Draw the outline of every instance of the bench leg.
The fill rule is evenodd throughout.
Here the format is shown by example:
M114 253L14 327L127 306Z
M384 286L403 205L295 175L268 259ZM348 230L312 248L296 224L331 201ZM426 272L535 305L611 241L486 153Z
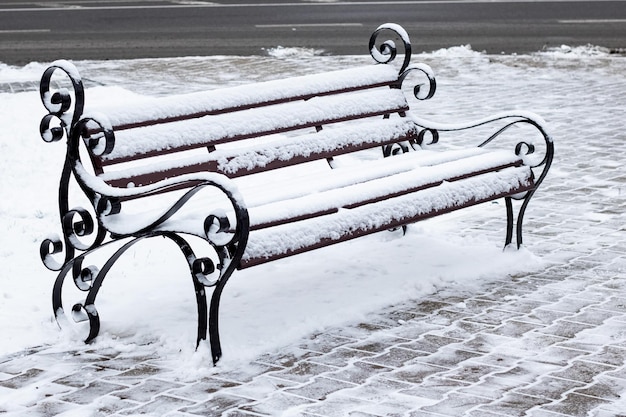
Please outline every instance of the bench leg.
M62 303L62 287L66 277L71 271L75 285L82 291L88 292L84 302L74 304L72 308L72 316L75 322L89 321L89 333L84 342L89 343L98 335L100 327L100 321L98 312L95 306L95 301L101 286L108 273L117 260L132 246L137 242L144 238L136 238L121 246L105 263L100 269L93 265L84 268L82 265L85 258L99 249L108 245L98 246L67 262L60 271L54 284L52 297L53 311L58 324L65 321L64 309Z
M523 199L516 218L515 217L515 211L513 205L513 197L505 197L507 216L507 230L505 242L505 248L510 247L511 243L513 243L514 230L515 232L516 241L515 242L517 250L522 246L523 242L522 232L524 215L529 201L532 196L534 190L530 190Z
M216 365L222 355L222 352L219 334L219 306L222 292L227 280L220 280L216 286L215 286L211 300L209 315L209 332L211 352L214 365Z
M103 246L93 249L67 262L59 272L53 287L52 296L53 312L58 324L62 327L68 322L64 312L62 297L62 290L65 279L71 272L74 278L74 282L79 289L88 292L84 302L74 304L72 308L72 316L75 322L89 321L89 333L84 342L89 343L98 336L100 325L99 313L94 305L100 288L110 269L126 250L144 238L160 235L168 238L176 243L189 262L196 298L198 318L197 325L197 344L206 339L207 331L207 303L205 286L196 279L193 269L193 265L196 258L189 244L181 237L172 233L157 233L146 236L136 238L120 247L105 263L103 267L99 269L93 265L85 268L82 266L84 258ZM216 343L218 353L217 357L221 356L221 349L219 349L219 336ZM215 351L212 342L212 350ZM214 360L216 356L214 352L213 356Z

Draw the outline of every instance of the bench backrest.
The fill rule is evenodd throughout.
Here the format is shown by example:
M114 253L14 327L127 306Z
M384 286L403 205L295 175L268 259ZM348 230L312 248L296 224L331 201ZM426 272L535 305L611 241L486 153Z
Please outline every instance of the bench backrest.
M424 73L429 81L428 91L420 96L419 87L415 89L416 97L423 100L434 95L435 84L431 69L422 64L410 65L410 44L404 29L388 23L376 30L370 39L370 54L379 64L336 71L189 94L158 98L149 98L106 106L84 105L84 94L80 77L73 65L64 61L55 62L45 73L41 85L42 100L51 113L42 120L41 130L44 141L60 140L63 127L73 143L85 142L96 175L111 186L125 188L149 185L185 174L215 172L233 178L321 159L331 160L335 156L406 141L416 141L419 129L404 115L409 107L401 88L406 75L415 69ZM72 81L75 94L74 108L70 110L72 100L65 91L50 93L50 79L54 70L61 68ZM390 64L395 59L398 40L404 45L405 58L399 70ZM377 35L390 31L397 39L381 42ZM50 128L51 120L56 117L61 120L62 128ZM80 160L79 153L76 149L68 159ZM195 185L191 182L181 187Z
M374 65L341 71L166 98L153 99L127 106L96 110L106 115L115 135L111 151L102 157L92 152L93 163L100 178L117 187L148 185L174 176L196 172L217 172L230 177L236 177L389 144L413 139L417 136L416 126L403 117L408 109L407 101L398 86L398 71L389 65ZM125 166L132 160L141 166L130 169ZM163 156L176 153L165 162ZM98 128L89 133L98 137Z

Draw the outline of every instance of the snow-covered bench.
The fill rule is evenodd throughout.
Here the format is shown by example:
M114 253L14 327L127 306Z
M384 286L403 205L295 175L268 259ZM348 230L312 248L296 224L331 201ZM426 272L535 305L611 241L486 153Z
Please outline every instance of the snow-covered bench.
M127 102L111 107L84 106L84 91L77 69L67 61L56 61L45 71L41 83L41 98L49 113L42 119L41 132L46 143L67 137L67 155L60 185L59 206L63 236L50 236L40 245L43 264L59 273L53 289L53 309L58 322L65 318L61 296L64 279L71 274L77 287L87 293L85 300L72 306L75 321L89 320L88 342L97 336L101 322L94 302L106 274L127 249L148 237L163 237L175 242L188 262L195 288L198 311L198 343L206 338L208 328L214 362L221 357L218 327L218 312L221 293L233 270L246 268L377 232L406 226L411 223L487 201L505 197L507 217L505 245L522 243L522 220L528 201L546 174L552 160L553 146L538 117L522 112L499 115L465 125L443 125L431 123L411 113L402 88L410 72L425 80L415 91L416 99L428 99L435 93L435 81L429 66L410 64L410 42L404 29L391 23L377 28L369 42L374 65L197 93ZM483 139L471 146L445 147L439 136L476 127ZM485 146L511 126L529 126L543 149L538 153L531 134L520 128L512 146L496 149ZM90 210L70 207L74 179L89 201ZM71 88L51 91L53 73L71 80ZM404 61L395 68L396 44L404 47ZM94 255L106 247L112 251L103 261ZM209 309L205 295L205 287L214 287ZM495 123L493 134L482 134L480 129ZM521 200L516 220L512 200ZM93 257L100 266L85 261ZM198 251L198 236L204 244Z

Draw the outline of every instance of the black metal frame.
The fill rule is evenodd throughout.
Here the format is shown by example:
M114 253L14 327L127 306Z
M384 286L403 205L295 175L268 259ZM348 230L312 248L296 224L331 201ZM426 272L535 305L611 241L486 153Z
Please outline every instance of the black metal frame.
M187 260L195 291L198 315L197 344L206 339L208 329L213 361L217 362L222 354L219 337L218 320L219 303L224 286L239 264L247 243L249 228L248 214L245 205L227 184L228 180L224 176L224 182L201 179L182 183L189 189L159 219L141 230L128 235L109 234L103 223L104 216L119 213L124 198L107 197L93 190L84 180L84 171L98 171L92 166L86 167L81 159L81 147L87 148L91 154L103 156L111 152L115 144L115 134L104 118L83 115L84 103L84 91L81 79L75 67L67 61L56 61L44 72L40 87L41 99L48 112L41 121L40 130L43 140L47 142L67 141L67 150L59 184L58 203L62 237L55 236L44 239L40 247L41 258L46 268L58 272L52 293L52 301L55 318L60 323L66 320L62 299L62 287L70 273L77 288L87 293L86 299L72 306L72 315L75 321L89 321L89 334L84 342L91 342L100 330L100 319L95 303L99 290L110 269L127 250L142 240L154 237L163 237L173 242ZM430 143L438 142L441 132L466 129L501 120L506 124L479 146L485 146L514 124L525 123L536 127L545 140L545 156L531 168L541 169L535 180L535 188L518 196L506 197L507 223L506 246L512 243L515 226L517 247L522 245L522 221L528 202L546 175L554 153L552 141L539 122L526 115L509 114L459 127L446 128L439 125L416 122L421 130L415 138L405 143L385 146L383 152L385 157L426 145L426 137L430 137ZM158 229L194 195L206 187L216 188L227 197L235 214L236 222L234 230L226 217L209 213L204 220L204 239L211 250L212 256L198 257L182 232ZM410 73L417 72L426 77L427 83L418 84L413 91L417 99L424 100L433 97L437 84L429 66L423 64L411 65L411 46L405 31L397 25L387 24L379 27L370 38L370 52L375 61L385 64L393 62L398 53L395 40L381 40L381 34L389 32L401 41L404 56L397 82L391 88L401 88L404 81ZM89 210L79 206L70 208L70 186L75 182L92 205ZM85 261L102 248L110 248L115 251L100 268ZM72 90L51 91L51 78L56 71L70 80ZM138 187L134 192L133 199L182 186L178 183L157 189ZM535 152L535 146L522 141L516 147L516 154ZM512 199L523 200L515 222ZM205 292L206 287L215 287L208 307Z
M206 339L208 329L213 359L216 363L222 353L219 339L218 316L220 299L225 284L238 265L246 245L249 226L248 214L245 205L233 191L222 182L203 179L197 181L186 179L183 184L191 187L160 218L141 230L129 235L114 235L108 232L102 223L103 216L118 213L122 204L120 200L98 194L84 181L83 172L87 169L81 160L80 151L81 146L87 146L91 152L103 157L113 149L115 139L113 132L104 120L93 117L81 117L84 104L84 94L81 80L74 66L68 62L58 61L45 71L41 82L40 93L42 101L49 112L42 120L39 130L45 142L57 142L65 137L67 141L67 151L60 182L58 199L60 220L62 227L62 238L55 236L44 239L40 247L41 260L48 269L59 272L53 288L52 301L55 317L59 323L66 320L62 300L62 290L65 279L70 273L77 288L87 293L86 299L72 306L72 316L76 322L89 320L89 333L84 342L89 343L97 336L100 328L100 320L95 301L103 281L111 268L126 251L140 241L153 237L164 237L175 243L188 263L195 291L198 314L197 344ZM158 227L170 218L193 196L208 186L219 190L230 200L236 219L234 232L227 217L222 215L208 214L204 220L204 239L212 249L213 257L197 257L183 232L171 231L160 231ZM70 179L74 179L92 205L91 211L81 207L70 208ZM99 268L95 265L84 266L85 259L101 248L118 247L110 258ZM73 96L69 90L50 92L51 75L57 71L63 72L73 85ZM158 189L138 190L132 198L137 198L180 186L180 182ZM207 307L205 287L214 287L209 308ZM65 252L62 263L54 258ZM84 243L83 239L93 238L92 243ZM217 273L218 278L210 278ZM59 124L53 126L53 120ZM212 258L220 259L217 263Z

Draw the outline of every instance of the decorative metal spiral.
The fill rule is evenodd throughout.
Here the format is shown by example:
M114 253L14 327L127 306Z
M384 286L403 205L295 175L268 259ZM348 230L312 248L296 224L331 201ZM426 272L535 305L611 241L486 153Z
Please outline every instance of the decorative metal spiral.
M426 76L428 83L428 89L426 90L423 88L425 84L424 83L416 84L413 88L414 97L419 100L427 100L433 97L436 91L436 80L431 67L425 64L412 64L400 73L397 88L401 88L404 81L408 75L414 72L420 73Z
M398 73L403 73L407 68L411 59L411 46L409 37L406 31L400 26L396 24L387 23L380 26L374 31L370 38L369 45L370 54L376 62L386 64L392 62L396 57L398 52L395 39L389 39L381 42L378 38L380 34L389 31L395 33L395 37L402 42L404 53L404 60Z
M102 114L95 114L83 117L77 122L72 130L70 150L70 156L74 162L80 162L80 156L78 152L81 139L87 146L91 154L97 157L102 157L107 155L113 150L115 143L115 135L111 124L106 116Z
M47 68L42 77L40 84L40 95L42 103L49 113L42 120L40 124L40 132L43 140L47 142L52 142L60 140L65 132L69 137L70 129L82 115L84 107L84 90L81 78L75 66L68 61L60 60L54 62L51 66ZM57 71L62 72L70 80L73 90L73 100L72 93L66 88L61 88L55 91L51 91L51 83L53 75ZM60 122L60 126L51 127L51 122L57 118Z

